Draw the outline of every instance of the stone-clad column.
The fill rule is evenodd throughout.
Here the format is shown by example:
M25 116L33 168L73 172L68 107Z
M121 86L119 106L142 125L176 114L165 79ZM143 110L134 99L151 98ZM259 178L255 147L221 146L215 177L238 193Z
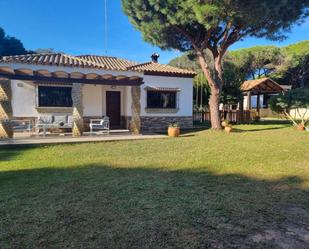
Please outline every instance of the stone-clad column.
M73 114L73 119L72 136L74 137L78 137L83 135L84 126L83 115L83 92L82 94L83 87L81 83L73 83L72 88L72 94Z
M132 104L131 106L132 116L130 124L130 131L134 134L140 134L141 126L141 121L140 117L141 107L140 101L141 95L141 87L139 86L132 86L131 88Z
M12 105L11 100L12 102L12 96L11 81L7 79L4 79L0 78L0 139L3 138L12 138L13 136L13 127L11 121L13 114Z

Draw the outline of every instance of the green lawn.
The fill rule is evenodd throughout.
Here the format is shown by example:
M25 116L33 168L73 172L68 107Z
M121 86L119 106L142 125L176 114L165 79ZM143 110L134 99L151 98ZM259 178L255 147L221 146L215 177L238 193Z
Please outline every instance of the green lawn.
M309 248L309 133L297 131L286 124L237 125L238 132L227 134L210 130L188 133L178 139L157 139L153 140L79 144L7 149L0 148L0 248L256 248Z

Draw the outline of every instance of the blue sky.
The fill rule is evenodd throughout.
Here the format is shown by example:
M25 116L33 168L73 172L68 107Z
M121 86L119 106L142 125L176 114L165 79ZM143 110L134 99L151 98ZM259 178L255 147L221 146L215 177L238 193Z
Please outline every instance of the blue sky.
M105 54L104 37L104 0L0 0L0 8L1 12L0 21L0 25L9 35L17 37L23 42L26 49L47 48L53 48L57 51L61 51L66 53L75 55L82 54ZM108 8L108 51L107 55L120 57L141 62L149 61L150 55L154 52L160 52L160 62L165 63L179 54L177 51L163 51L143 41L142 37L139 31L135 30L126 16L122 12L120 0L107 0ZM294 27L288 39L281 43L258 39L248 38L232 46L232 49L247 47L258 45L269 45L273 44L281 46L293 43L299 41L309 39L309 19L302 26Z

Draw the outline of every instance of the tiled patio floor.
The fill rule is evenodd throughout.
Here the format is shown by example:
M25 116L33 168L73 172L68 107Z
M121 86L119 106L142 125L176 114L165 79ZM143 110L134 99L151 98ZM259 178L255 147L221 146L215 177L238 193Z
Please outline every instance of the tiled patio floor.
M149 139L162 138L166 138L166 135L154 134L148 134L134 135L130 134L127 130L111 130L110 135L99 133L92 134L85 132L83 137L73 138L70 133L64 134L49 134L45 137L41 136L32 136L28 133L15 133L14 138L6 140L0 140L0 147L16 146L21 145L38 145L57 144L72 143L95 142L112 141L135 140Z

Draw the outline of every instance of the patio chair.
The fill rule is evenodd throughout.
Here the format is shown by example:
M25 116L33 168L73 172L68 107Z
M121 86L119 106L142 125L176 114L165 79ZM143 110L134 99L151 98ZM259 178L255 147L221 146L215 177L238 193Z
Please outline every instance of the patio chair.
M36 127L37 134L39 134L41 128L43 131L43 136L46 136L46 133L47 129L61 128L64 129L71 129L72 127L72 115L47 115L43 116L40 116L38 119L35 127Z
M90 133L93 133L94 130L97 130L106 131L109 136L110 132L110 126L109 117L106 116L102 119L91 119L90 122L90 126L89 124L90 129Z

